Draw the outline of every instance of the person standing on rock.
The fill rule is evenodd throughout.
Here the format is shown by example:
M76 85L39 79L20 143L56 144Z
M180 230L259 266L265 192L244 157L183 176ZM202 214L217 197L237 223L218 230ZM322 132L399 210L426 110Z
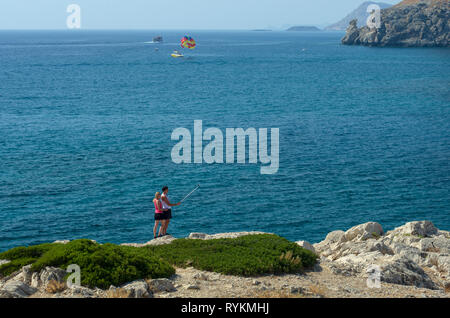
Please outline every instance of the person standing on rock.
M161 221L161 225L159 230L158 237L161 236L162 231L164 222L164 212L162 207L161 198L161 194L158 192L156 192L153 201L155 208L155 214L154 216L155 222L153 230L154 238L157 238L156 233L159 224Z
M169 199L167 193L168 195L169 188L165 185L162 189L161 202L162 200L162 208L164 212L164 218L162 228L163 226L162 235L161 233L162 236L167 235L167 229L169 224L172 217L172 213L171 207L173 206L177 206L181 204L181 202L175 203L171 203Z

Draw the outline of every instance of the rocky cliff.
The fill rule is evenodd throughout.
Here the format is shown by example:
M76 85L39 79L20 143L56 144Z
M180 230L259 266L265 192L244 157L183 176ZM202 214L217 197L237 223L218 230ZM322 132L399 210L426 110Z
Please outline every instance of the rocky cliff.
M382 9L388 8L393 5L387 3L379 2L366 1L353 11L339 21L326 27L325 30L336 31L345 31L347 27L352 20L356 19L358 27L363 27L366 23L366 21L369 16L367 9L370 5L378 5Z
M315 250L321 257L321 264L328 264L332 271L337 274L347 276L366 276L370 267L375 265L379 267L381 281L394 284L415 286L420 288L437 289L441 288L448 289L450 285L450 232L437 229L430 221L415 221L406 224L384 234L381 225L375 222L370 222L353 227L346 231L334 231L328 234L325 240L314 245Z
M426 1L406 0L397 5L383 10L381 10L381 19L379 28L370 28L366 26L358 28L356 20L352 20L348 26L346 34L342 40L342 44L351 45L380 46L381 47L391 46L404 47L446 47L450 46L450 4L449 0L430 0Z

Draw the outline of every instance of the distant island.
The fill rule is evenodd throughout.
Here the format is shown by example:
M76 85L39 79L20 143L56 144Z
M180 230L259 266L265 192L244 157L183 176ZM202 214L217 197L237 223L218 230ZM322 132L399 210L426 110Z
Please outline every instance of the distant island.
M371 28L364 26L359 28L355 19L351 21L344 37L342 43L348 45L357 45L387 47L450 47L450 26L448 22L450 19L450 2L447 0L405 0L394 6L381 11L381 20L379 28Z
M286 30L289 31L320 31L322 30L314 26L293 26Z
M163 41L163 37L161 36L156 36L153 38L153 42L156 43L162 43Z
M385 9L390 7L393 5L386 3L380 2L366 1L353 11L339 21L326 27L325 26L325 30L332 31L345 31L349 24L352 20L356 19L358 27L363 27L366 23L366 21L369 16L367 9L370 5L378 5L381 9Z
M269 32L273 30L269 29L254 29L251 31L264 32Z

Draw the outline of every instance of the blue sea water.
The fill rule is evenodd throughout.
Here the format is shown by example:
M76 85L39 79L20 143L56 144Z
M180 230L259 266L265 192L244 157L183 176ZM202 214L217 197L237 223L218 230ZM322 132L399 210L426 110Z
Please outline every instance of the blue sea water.
M439 48L371 48L340 45L342 33L190 31L199 45L182 60L169 57L185 31L0 31L0 251L19 245L29 245L61 239L89 238L102 242L145 242L152 238L153 214L152 196L164 185L169 184L171 200L179 200L198 183L202 188L175 210L168 232L180 238L194 231L211 233L256 230L276 233L291 240L321 241L329 231L377 220L387 230L413 220L430 220L441 229L450 230L450 50ZM275 175L261 175L259 164L174 164L171 159L171 132L178 127L192 128L195 119L203 120L204 128L250 127L261 128L280 127L280 169ZM164 44L148 43L157 33L164 36Z

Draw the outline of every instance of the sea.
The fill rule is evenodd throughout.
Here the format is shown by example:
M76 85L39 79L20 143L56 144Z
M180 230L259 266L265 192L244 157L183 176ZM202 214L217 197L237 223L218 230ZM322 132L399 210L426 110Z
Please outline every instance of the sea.
M103 243L143 243L153 238L154 213L153 196L165 185L169 186L169 199L177 203L198 184L199 189L173 210L168 232L175 237L186 237L190 232L215 233L242 231L262 231L276 234L293 241L304 240L314 243L323 240L330 231L347 229L355 225L371 221L380 223L386 231L415 220L431 220L439 229L450 230L450 48L376 48L341 45L342 32L291 32L151 30L127 31L62 30L58 31L0 31L0 251L57 240L87 238ZM203 129L217 128L225 133L226 128L279 128L279 170L273 174L261 174L261 163L174 163L171 153L178 141L171 138L173 130L181 127L193 132L194 120L202 120ZM186 35L193 37L198 45L192 50L180 48L180 39ZM184 54L183 58L170 57L175 49ZM156 35L163 35L163 43L151 42Z

